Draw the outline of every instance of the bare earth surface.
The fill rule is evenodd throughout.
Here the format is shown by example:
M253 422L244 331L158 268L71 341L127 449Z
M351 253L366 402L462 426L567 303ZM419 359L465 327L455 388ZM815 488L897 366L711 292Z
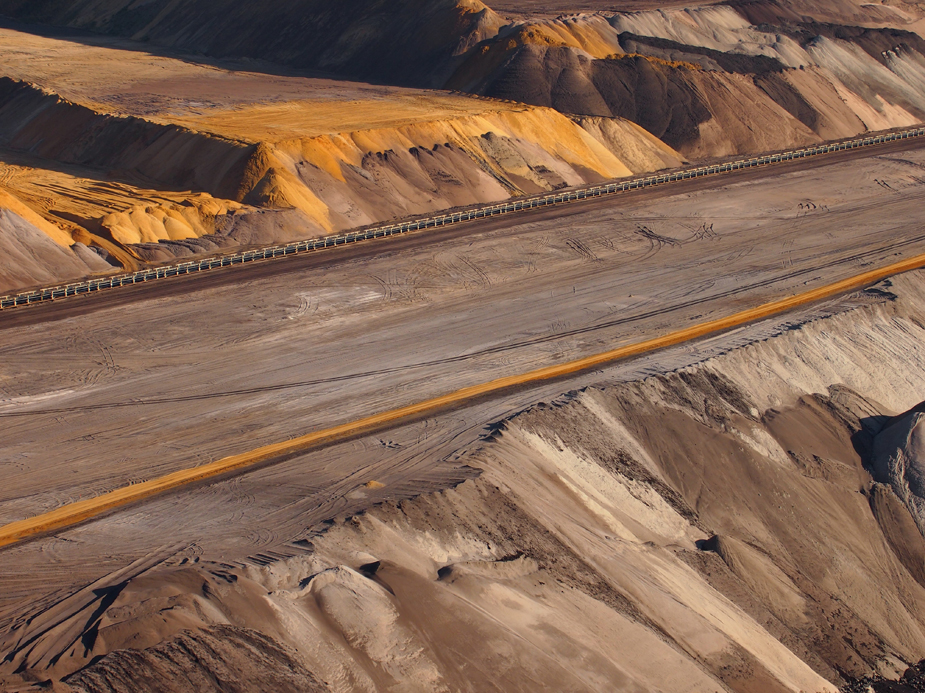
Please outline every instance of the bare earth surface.
M0 40L5 48L0 58L0 73L11 78L38 83L72 101L95 106L109 112L131 115L206 130L235 139L257 141L345 132L482 113L486 110L485 101L461 95L307 76L254 62L193 60L179 55L126 40L84 34L72 39L47 37L0 27ZM517 105L498 103L493 108L517 110Z
M925 237L919 221L925 153L910 151L664 199L658 206L629 204L585 213L577 205L560 221L531 224L528 218L510 228L393 255L384 243L380 255L311 272L249 282L245 273L237 286L142 302L129 322L118 308L49 323L4 330L0 376L5 434L0 520L7 523L118 486L496 377L635 341L693 320L702 320L924 251ZM468 475L454 464L452 454L484 434L484 424L544 396L533 391L437 417L381 436L347 443L232 480L174 496L61 535L8 551L0 573L2 608L8 620L38 596L32 570L53 560L39 592L55 592L97 577L165 544L232 560L285 550L314 523L382 499L414 495ZM372 491L362 486L372 480L385 485Z
M925 690L925 269L811 305L806 292L880 268L919 267L925 254L925 137L459 225L0 313L0 527L106 493L181 470L194 479L207 463L341 425L363 431L153 496L76 525L0 549L0 690L10 693L371 693L498 692L847 693ZM284 0L272 4L224 0L0 0L0 293L245 246L264 245L657 170L920 125L925 114L925 5L902 0L727 0L574 0ZM632 345L796 295L805 301L786 314L582 372L512 386L360 430L355 421L480 384Z
M582 125L553 110L482 97L322 78L252 62L201 60L125 40L89 35L39 35L11 28L0 29L0 182L4 208L43 218L38 227L22 219L0 220L7 255L27 260L0 264L0 291L53 283L87 274L87 265L61 251L76 242L100 248L102 255L128 268L240 245L266 245L399 218L680 165L680 156L641 128L623 119L597 119Z
M491 3L491 7L503 17L518 18L569 15L584 13L600 13L609 14L617 12L632 12L663 9L674 7L693 7L717 4L711 0L702 0L698 2L685 2L681 0L669 0L665 3L652 0L498 0Z

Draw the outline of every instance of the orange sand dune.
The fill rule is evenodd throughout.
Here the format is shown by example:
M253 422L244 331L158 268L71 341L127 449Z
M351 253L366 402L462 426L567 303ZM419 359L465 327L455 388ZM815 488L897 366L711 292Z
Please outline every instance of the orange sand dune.
M43 37L0 28L6 50L0 56L0 144L19 195L33 201L38 212L76 239L103 244L125 264L161 260L239 243L258 244L290 240L451 207L503 200L510 196L619 177L680 164L679 155L640 128L625 121L577 122L551 109L449 93L389 87L300 76L268 75L241 69L241 64L201 64L143 50L138 45L103 37L79 42ZM286 212L277 222L250 214L256 206ZM189 244L205 235L212 240Z

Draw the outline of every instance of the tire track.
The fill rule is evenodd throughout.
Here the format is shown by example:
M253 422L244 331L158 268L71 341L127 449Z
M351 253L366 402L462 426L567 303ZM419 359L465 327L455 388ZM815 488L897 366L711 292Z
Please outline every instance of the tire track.
M806 158L796 158L707 175L697 175L652 186L623 189L619 196L601 195L577 196L588 193L585 187L568 192L577 197L568 201L583 203L579 205L564 203L517 210L514 220L506 214L492 215L485 211L486 215L431 228L440 228L440 234L413 232L389 238L392 249L436 243L449 239L478 234L498 228L508 228L546 218L563 219L580 214L599 206L618 205L623 201L668 197L705 189L724 187L736 182L767 178L795 171L806 171L859 158L873 158L895 152L900 153L925 146L925 137L918 137L867 144L842 150L823 153ZM288 256L290 261L282 263L260 262L223 266L224 271L212 272L208 271L169 277L172 281L156 281L152 284L133 284L120 286L118 291L80 294L85 300L50 301L27 305L33 310L21 311L0 321L0 328L66 318L103 308L135 301L203 289L222 284L256 280L269 275L278 275L310 267L360 259L385 252L380 244L364 243L343 245L324 248L320 261L315 260L317 251ZM348 235L362 232L358 229L342 232ZM242 277L240 270L247 270L247 277ZM455 213L448 209L445 214L451 216ZM662 173L637 179L644 180ZM635 184L627 179L624 184Z
M724 317L668 333L662 336L582 358L463 388L457 391L266 446L244 453L233 455L199 467L181 470L131 486L123 487L96 497L66 505L44 514L0 527L0 547L13 545L36 536L74 526L131 503L135 503L197 483L206 483L218 477L243 473L261 464L268 465L318 447L391 427L420 417L458 408L475 400L565 377L610 363L690 341L772 316L882 280L890 276L925 266L925 253L912 258ZM356 483L338 485L333 498L327 494L335 511L349 506L346 496L361 480L355 479ZM347 480L369 472L365 467L348 476Z
M132 407L182 403L282 391L376 377L437 366L462 363L486 356L494 355L592 333L638 321L645 320L774 285L780 282L815 274L821 271L844 265L852 265L865 260L870 256L885 253L909 246L925 243L925 233L914 237L843 257L824 263L791 271L708 295L694 298L667 306L603 321L589 325L546 334L448 357L399 366L364 371L337 376L207 393L146 398L59 408L0 412L0 419L18 418L39 415L76 413ZM736 251L741 255L748 254L753 248L749 247Z

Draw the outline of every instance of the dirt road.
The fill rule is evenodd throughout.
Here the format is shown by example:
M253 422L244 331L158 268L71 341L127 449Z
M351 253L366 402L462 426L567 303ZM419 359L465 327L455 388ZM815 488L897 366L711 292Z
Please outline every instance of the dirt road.
M608 352L836 282L925 252L921 213L925 190L925 152L919 149L827 163L806 171L766 168L758 176L708 189L669 187L623 198L615 206L573 205L557 218L525 215L496 228L493 220L430 244L427 234L349 249L359 255L325 253L173 285L166 295L105 296L86 313L25 311L26 322L6 326L0 348L0 423L2 427L0 524L9 524L109 492L325 429L507 377ZM490 423L532 404L593 383L680 367L739 340L760 337L768 327L756 325L552 382L513 388L391 428L361 435L230 478L202 482L57 534L5 549L0 575L0 629L61 596L170 545L170 561L202 557L258 564L303 551L319 523L381 502L444 488L474 473L459 462L461 451L491 432Z
M50 512L0 527L0 548L39 534L65 529L97 516L107 511L191 484L246 469L254 465L339 440L384 429L403 420L438 413L479 397L490 396L508 389L540 381L559 378L603 365L621 359L668 347L773 316L806 304L870 285L893 275L925 266L925 253L914 257L722 318L705 322L655 338L609 351L468 387L448 394L321 430L216 461L122 488L94 498L67 505Z
M139 300L178 295L220 286L278 276L285 273L319 270L346 262L376 257L384 253L408 251L429 246L438 246L448 241L520 226L526 223L565 221L575 216L599 210L618 209L743 182L761 180L799 171L810 171L852 161L925 148L925 139L886 143L872 147L831 153L804 160L794 160L760 168L738 170L719 175L674 182L667 185L625 192L620 195L586 199L569 205L535 209L520 213L516 219L506 216L483 219L439 229L429 230L306 254L275 259L260 263L225 268L213 272L181 276L148 284L124 287L57 303L40 304L0 315L0 330L42 322L67 318L117 306L128 305Z

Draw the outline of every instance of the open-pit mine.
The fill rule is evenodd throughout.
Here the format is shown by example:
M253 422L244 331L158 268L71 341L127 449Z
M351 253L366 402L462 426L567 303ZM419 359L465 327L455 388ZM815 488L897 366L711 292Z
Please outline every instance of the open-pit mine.
M726 0L501 0L486 6L478 0L0 0L0 690L12 693L281 693L424 692L901 693L925 691L925 8L913 0Z

